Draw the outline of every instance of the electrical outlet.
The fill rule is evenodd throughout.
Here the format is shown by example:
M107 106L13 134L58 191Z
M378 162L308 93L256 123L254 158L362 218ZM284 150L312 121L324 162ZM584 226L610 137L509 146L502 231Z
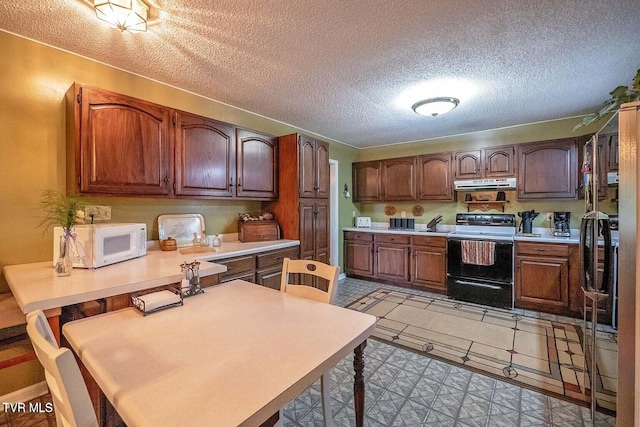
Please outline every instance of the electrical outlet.
M85 206L85 222L90 223L93 221L106 221L111 219L111 206Z
M547 219L550 221L554 220L553 219L553 213L547 213Z

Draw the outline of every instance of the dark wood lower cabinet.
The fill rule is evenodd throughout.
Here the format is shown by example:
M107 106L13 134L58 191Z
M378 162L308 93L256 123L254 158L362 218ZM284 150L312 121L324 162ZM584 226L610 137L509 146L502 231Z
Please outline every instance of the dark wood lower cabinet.
M237 279L244 280L274 289L279 290L282 270L282 263L285 258L298 259L299 246L287 248L248 255L212 261L219 264L227 266L227 271L221 274L221 282L226 282Z
M525 256L517 256L516 261L517 266L516 271L516 307L521 308L549 312L564 311L568 308L569 274L568 258L548 258Z
M365 278L388 283L425 290L442 294L446 294L446 250L447 244L446 237L436 236L363 232L357 231L344 231L344 271L348 276Z
M409 282L409 258L410 236L406 235L380 234L376 234L374 238L375 247L374 268L374 276L381 279L394 281Z
M584 299L582 290L579 253L579 244L566 244L527 242L515 242L515 306L518 308L579 318L582 317L582 310Z
M570 246L565 244L549 244L517 242L515 246L515 305L518 308L562 314L569 310L569 264Z
M373 268L374 262L374 257L373 234L348 231L344 233L344 266L345 274L353 276L373 277L374 272Z
M431 236L413 236L412 241L413 245L411 251L411 273L410 278L413 285L425 290L437 293L446 294L446 274L447 242L445 237Z

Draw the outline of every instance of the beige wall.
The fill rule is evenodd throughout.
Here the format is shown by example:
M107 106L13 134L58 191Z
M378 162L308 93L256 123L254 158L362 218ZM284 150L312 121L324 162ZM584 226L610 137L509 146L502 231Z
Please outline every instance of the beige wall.
M303 130L174 88L9 34L0 32L0 49L2 56L0 63L0 91L2 98L0 105L0 260L0 266L49 260L52 256L52 232L38 227L42 219L40 208L40 193L46 189L65 190L65 93L74 82L95 86L187 111L274 135L282 135ZM162 214L185 213L201 213L205 218L207 233L237 231L237 213L261 210L260 202L213 201L209 200L176 200L157 198L119 198L102 197L85 199L90 204L108 205L112 207L112 222L145 222L151 231L150 238L158 239L157 217ZM330 157L339 161L339 182L351 184L351 163L357 155L357 149L315 135L330 143ZM353 206L350 200L341 199L340 208L341 227L350 224ZM0 292L8 291L4 276L0 276Z

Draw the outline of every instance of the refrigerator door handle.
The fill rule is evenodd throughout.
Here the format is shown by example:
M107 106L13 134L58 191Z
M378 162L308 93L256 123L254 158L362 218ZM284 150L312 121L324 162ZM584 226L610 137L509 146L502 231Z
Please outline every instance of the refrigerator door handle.
M612 266L611 257L611 233L608 220L606 214L599 212L592 211L586 213L582 218L580 230L580 251L582 264L581 273L581 279L584 286L585 290L596 290L603 293L607 293L611 291L610 287L611 270ZM604 243L603 271L601 282L598 281L598 272L597 267L598 261L598 236L601 235Z
M604 241L604 261L603 259L604 266L601 286L600 289L605 293L611 292L611 276L612 262L611 258L612 250L611 236L611 232L608 219L602 219L598 221L599 223L599 229L601 226L601 233L603 237Z

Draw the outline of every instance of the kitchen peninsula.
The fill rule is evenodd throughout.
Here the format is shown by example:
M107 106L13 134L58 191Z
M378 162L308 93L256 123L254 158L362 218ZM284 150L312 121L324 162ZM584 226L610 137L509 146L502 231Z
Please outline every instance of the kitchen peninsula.
M96 269L74 269L71 275L66 277L56 277L51 261L25 264L4 266L3 271L11 290L24 314L33 310L57 308L98 299L140 291L179 282L182 277L180 264L196 260L200 261L200 277L205 278L223 273L228 270L225 265L216 264L215 261L231 257L297 246L300 242L293 240L276 240L278 241L244 243L236 242L225 242L220 248L212 248L207 252L188 254L186 248L172 251L151 250L143 257Z

